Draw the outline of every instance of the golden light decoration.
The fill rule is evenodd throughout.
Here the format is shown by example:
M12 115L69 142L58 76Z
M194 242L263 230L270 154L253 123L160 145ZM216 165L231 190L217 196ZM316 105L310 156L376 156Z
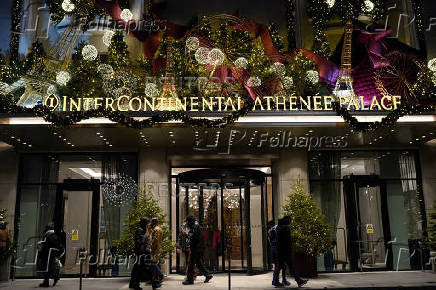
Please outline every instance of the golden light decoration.
M85 45L82 49L82 55L84 60L89 60L91 61L96 59L98 55L98 51L95 46L88 44L89 45Z
M306 79L313 84L315 84L319 82L319 73L315 70L310 70L306 72Z
M370 12L374 9L374 5L375 6L373 2L369 0L365 0L364 3L365 7L365 11Z
M159 94L159 90L156 84L154 83L147 83L145 89L145 95L148 97L154 97L158 95Z
M431 59L429 60L427 65L429 69L433 72L436 72L436 58Z
M247 81L247 86L251 88L257 87L261 86L262 83L260 78L256 76L254 76L250 77Z
M238 67L242 68L247 69L248 65L248 60L244 57L239 57L234 63L236 67Z
M195 53L195 57L196 61L200 64L207 64L208 62L208 56L210 51L209 49L204 47L201 47L197 49Z
M200 44L200 42L198 38L196 37L188 37L186 41L186 46L189 50L194 51L198 49Z
M71 78L70 74L66 71L59 71L56 76L56 83L58 83L60 85L65 86Z
M217 66L223 64L225 57L224 53L219 49L218 48L214 48L208 52L208 63L212 65Z
M335 2L335 0L326 0L326 2L328 6L330 9L334 6Z
M125 21L127 22L133 19L133 15L131 11L128 9L123 9L120 15L120 18Z
M100 64L97 69L103 79L110 79L112 78L114 74L114 70L113 70L112 66L111 66L107 64Z
M66 12L71 12L75 9L75 5L74 4L69 1L71 0L64 0L61 5L62 9Z
M107 46L110 46L112 39L113 35L114 37L115 32L111 30L106 30L103 35L102 39L103 43Z
M0 82L0 95L6 95L10 93L11 92L10 85L4 82Z

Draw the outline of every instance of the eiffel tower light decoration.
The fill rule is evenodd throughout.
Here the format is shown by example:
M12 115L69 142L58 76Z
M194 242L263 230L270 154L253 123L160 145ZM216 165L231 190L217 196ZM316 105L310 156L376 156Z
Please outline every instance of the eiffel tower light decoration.
M353 87L353 81L351 73L352 65L351 55L352 53L352 41L353 25L351 19L345 24L344 35L344 40L342 52L341 57L341 64L339 73L333 94L338 102L342 98L349 100L356 98Z
M169 40L168 46L164 82L162 88L162 92L160 95L161 100L158 105L158 109L163 110L177 110L177 104L172 102L176 102L177 96L176 86L175 81L175 74L174 67L175 63L174 58L175 49L173 45L172 40ZM165 100L162 99L165 98Z
M24 86L25 90L16 105L29 106L33 106L40 102L43 102L46 95L50 93L50 88L57 84L47 75L63 70L67 70L68 67L71 61L72 54L81 33L81 25L83 24L83 20L81 19L77 21L74 17L72 17L67 27L65 28L60 37L50 49L47 53L47 55L43 62L36 64L31 70L31 71L24 75L15 83L10 86L14 86L14 90ZM48 74L43 72L46 70L50 73Z

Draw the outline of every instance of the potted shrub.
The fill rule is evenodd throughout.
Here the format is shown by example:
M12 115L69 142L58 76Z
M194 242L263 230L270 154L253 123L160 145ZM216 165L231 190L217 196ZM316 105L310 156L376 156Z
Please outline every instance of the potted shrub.
M283 215L288 215L291 219L290 229L293 243L294 259L295 266L300 275L304 277L313 277L317 275L317 268L316 257L327 252L331 249L331 232L330 227L316 202L311 195L306 193L300 179L292 185L292 190L283 206Z

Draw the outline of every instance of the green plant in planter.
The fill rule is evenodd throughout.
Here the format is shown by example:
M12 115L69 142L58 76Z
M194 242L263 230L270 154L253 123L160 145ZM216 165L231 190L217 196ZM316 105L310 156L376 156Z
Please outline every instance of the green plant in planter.
M125 222L126 228L122 231L120 240L115 241L115 245L117 246L117 254L120 255L127 256L134 255L134 239L135 233L139 225L139 222L142 217L152 218L154 217L158 219L163 231L162 250L162 257L175 250L175 244L171 239L171 234L166 217L158 203L159 201L153 197L151 193L146 193L144 189L139 193L137 201L134 202L128 212Z
M322 213L316 202L311 195L306 193L300 179L298 179L297 182L292 185L292 190L283 206L284 215L290 216L291 220L290 226L292 239L296 253L312 256L317 256L331 250L331 245L330 236L331 238L330 226L326 221L325 217Z
M433 251L436 251L436 201L434 201L433 206L429 213L429 225L427 228L428 236L426 240L428 248Z

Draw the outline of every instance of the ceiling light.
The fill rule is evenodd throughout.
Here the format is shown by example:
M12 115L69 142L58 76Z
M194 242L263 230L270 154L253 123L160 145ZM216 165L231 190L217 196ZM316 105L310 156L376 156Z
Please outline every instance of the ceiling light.
M95 134L99 135L102 133L98 132Z

